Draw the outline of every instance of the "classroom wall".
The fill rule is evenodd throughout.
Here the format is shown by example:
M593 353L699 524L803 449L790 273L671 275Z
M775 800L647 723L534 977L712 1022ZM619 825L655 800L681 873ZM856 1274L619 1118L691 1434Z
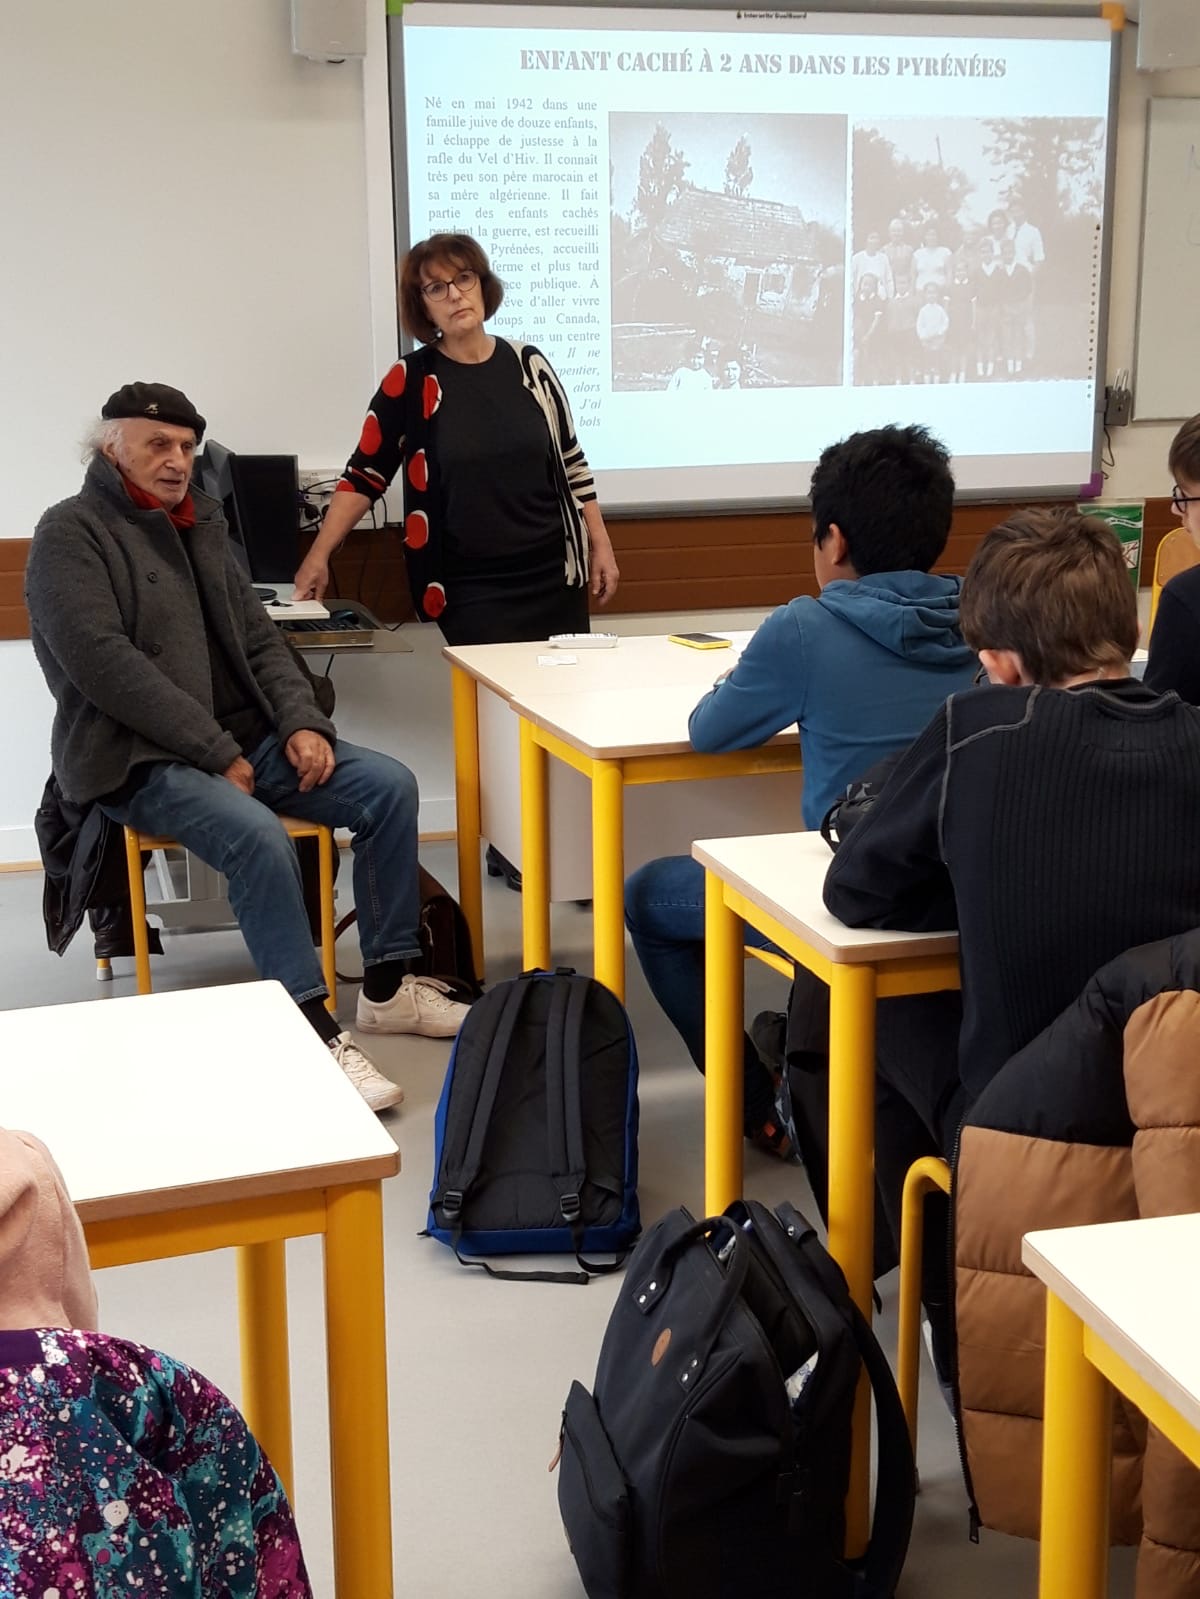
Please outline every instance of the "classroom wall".
M213 434L247 450L297 453L303 465L326 466L343 460L378 369L393 351L382 4L372 9L369 61L335 68L291 56L286 0L64 0L50 6L0 5L0 212L8 224L0 309L0 472L6 495L0 537L27 537L43 508L79 486L78 440L103 396L129 377L158 377L186 388L209 418ZM414 655L338 663L343 732L390 749L414 767L422 784L424 831L453 826L448 690L435 635L424 629ZM1148 93L1200 95L1200 70L1138 75L1132 28L1124 43L1107 372L1132 365L1145 101ZM31 819L48 767L49 703L27 641L0 642L0 678L6 706L5 776L0 788L0 863L34 859ZM1146 424L1118 431L1108 493L1140 497L1164 493L1168 425ZM657 629L659 618L622 619L623 632Z

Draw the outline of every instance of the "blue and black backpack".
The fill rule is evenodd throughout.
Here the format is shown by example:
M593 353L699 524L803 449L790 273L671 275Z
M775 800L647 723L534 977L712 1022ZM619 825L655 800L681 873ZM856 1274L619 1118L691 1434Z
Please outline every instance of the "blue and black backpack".
M533 971L495 986L473 1005L455 1040L435 1121L435 1178L430 1197L428 1234L453 1248L459 1260L504 1279L587 1282L592 1274L615 1270L640 1232L637 1186L638 1073L636 1049L625 1008L610 990L595 980L563 967L553 972ZM477 1256L574 1252L580 1270L564 1272L498 1270ZM602 1263L586 1258L598 1253L618 1257Z

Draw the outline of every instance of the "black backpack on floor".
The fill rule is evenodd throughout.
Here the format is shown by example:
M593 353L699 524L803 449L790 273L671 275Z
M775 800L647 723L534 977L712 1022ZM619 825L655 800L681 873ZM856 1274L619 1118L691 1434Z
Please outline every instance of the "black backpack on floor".
M683 1208L669 1214L647 1233L631 1260L602 1345L593 1396L574 1382L563 1415L558 1490L562 1518L589 1599L890 1599L899 1579L911 1533L915 1488L914 1459L894 1380L880 1347L849 1296L843 1276L806 1221L788 1204L773 1213L757 1203L738 1201L721 1217L695 1222ZM865 1366L876 1400L879 1448L874 1517L868 1550L860 1562L844 1561L844 1502L849 1477L852 1411L858 1378Z
M586 1283L593 1273L615 1270L641 1231L637 1191L638 1057L627 1014L614 993L595 980L563 967L553 972L533 971L496 985L472 1006L455 1040L435 1121L435 1175L427 1233L452 1247L463 1263L480 1265L496 1277ZM574 1252L579 1270L571 1272L500 1271L471 1256ZM583 1256L615 1253L617 1261L598 1263Z

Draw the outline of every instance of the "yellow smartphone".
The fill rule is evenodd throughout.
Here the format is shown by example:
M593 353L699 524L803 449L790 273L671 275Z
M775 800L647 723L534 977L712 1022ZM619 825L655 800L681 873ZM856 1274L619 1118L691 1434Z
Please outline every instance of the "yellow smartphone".
M731 641L726 638L702 632L673 634L668 636L670 642L697 649L716 649L730 647Z

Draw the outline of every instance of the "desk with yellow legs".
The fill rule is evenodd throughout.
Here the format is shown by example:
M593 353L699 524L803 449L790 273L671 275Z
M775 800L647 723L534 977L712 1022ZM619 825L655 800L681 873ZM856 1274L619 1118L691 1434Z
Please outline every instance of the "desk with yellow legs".
M624 794L626 787L800 771L799 739L794 730L761 747L719 754L700 754L692 748L687 732L688 718L698 696L693 684L635 689L601 689L566 695L515 696L511 706L521 720L521 783L523 867L523 957L525 968L551 965L547 831L547 757L553 757L587 776L591 783L594 976L623 1000L625 993L625 939L623 889L625 875Z
M285 1239L316 1234L323 1236L336 1599L388 1599L393 1591L381 1180L399 1171L399 1151L282 988L274 982L247 984L0 1012L0 1091L6 1124L41 1136L58 1161L84 1226L93 1267L102 1268L233 1247L238 1250L243 1410L291 1495L292 1460Z
M1200 1215L1183 1215L1027 1233L1022 1245L1022 1262L1048 1288L1039 1596L1043 1599L1102 1599L1108 1588L1112 1388L1134 1404L1196 1467L1200 1465L1200 1277Z
M625 786L800 771L799 747L794 733L763 749L706 757L693 752L687 737L687 717L717 676L733 666L749 633L731 633L731 649L704 651L682 647L661 636L623 636L616 648L556 652L546 643L449 647L443 652L452 666L459 898L472 932L477 966L482 967L482 894L479 841L484 824L482 794L487 776L481 754L481 690L509 707L520 719L520 833L526 965L549 963L549 876L547 840L550 817L548 754L591 780L591 892L594 904L597 976L624 994L624 940L621 894L626 867ZM778 827L799 809L799 781L767 798L758 784L743 828ZM739 786L717 803L710 797L707 820L682 833L674 849L685 850L697 830L713 831L713 817L729 803L740 821L749 797ZM668 853L670 844L651 852Z
M818 832L696 841L692 854L706 869L706 1030L705 1209L716 1215L742 1193L742 1120L744 924L750 924L830 987L829 1250L843 1270L853 1299L868 1320L872 1315L875 1007L878 998L954 989L959 986L957 933L916 934L845 927L825 909L821 893L831 852ZM868 1390L865 1381L859 1388L847 1536L853 1553L865 1545L868 1512L869 1438Z

